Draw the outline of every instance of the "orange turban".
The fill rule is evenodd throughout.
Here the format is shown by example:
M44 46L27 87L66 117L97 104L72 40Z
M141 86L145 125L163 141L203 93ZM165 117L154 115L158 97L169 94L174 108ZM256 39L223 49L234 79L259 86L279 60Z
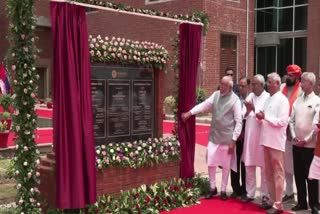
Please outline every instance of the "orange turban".
M287 73L288 74L289 74L295 77L300 77L302 73L302 71L300 67L298 65L292 64L293 65L288 65L286 69Z

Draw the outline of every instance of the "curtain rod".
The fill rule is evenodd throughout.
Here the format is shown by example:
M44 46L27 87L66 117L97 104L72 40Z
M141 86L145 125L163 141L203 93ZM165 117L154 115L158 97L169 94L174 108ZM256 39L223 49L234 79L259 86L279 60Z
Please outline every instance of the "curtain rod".
M203 26L203 23L195 22L188 21L171 18L158 16L151 15L139 13L126 11L122 10L114 9L106 7L89 4L76 2L75 1L67 0L49 0L52 2L64 2L81 6L85 7L92 8L109 11L113 12L117 12L126 14L131 15L135 15L145 17L158 19L167 21L171 21L179 23L187 23L195 25L199 25Z

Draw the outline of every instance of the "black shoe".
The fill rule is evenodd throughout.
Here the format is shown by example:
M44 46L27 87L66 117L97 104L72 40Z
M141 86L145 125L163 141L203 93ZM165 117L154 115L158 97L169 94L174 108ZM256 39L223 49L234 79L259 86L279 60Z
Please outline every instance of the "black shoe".
M268 210L268 209L272 208L272 205L270 204L266 201L262 201L261 205L259 207L262 209Z
M282 199L283 202L291 200L295 199L294 198L294 194L290 194L292 195L285 195Z
M228 197L226 193L227 192L223 192L223 190L220 194L220 199L224 201L228 199Z
M234 192L229 196L232 198L236 198L240 196L242 194L236 193L238 192Z
M306 206L303 206L299 204L296 205L290 209L293 211L307 210L308 208L308 206L304 205Z
M315 206L311 208L311 214L320 214L320 211L318 207Z
M246 203L250 202L254 200L254 198L247 197L246 195L240 199L242 200L241 201L245 203Z
M215 189L210 191L205 197L205 199L209 199L213 198L213 196L217 195L218 191L217 193L217 188L215 188Z
M283 210L279 210L273 207L269 209L268 209L266 213L267 214L279 214L283 213Z

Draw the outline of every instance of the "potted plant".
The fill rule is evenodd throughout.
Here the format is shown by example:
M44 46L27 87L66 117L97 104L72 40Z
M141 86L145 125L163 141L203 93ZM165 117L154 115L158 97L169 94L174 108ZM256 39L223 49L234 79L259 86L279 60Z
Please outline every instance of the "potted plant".
M7 146L7 145L9 134L8 126L7 121L2 122L1 120L0 122L0 148L6 148Z
M13 112L13 108L12 105L13 101L12 97L8 94L4 94L0 96L0 104L2 107L4 111L0 116L2 124L5 120L7 124L7 129L9 130L11 127L12 120L11 119L11 113Z

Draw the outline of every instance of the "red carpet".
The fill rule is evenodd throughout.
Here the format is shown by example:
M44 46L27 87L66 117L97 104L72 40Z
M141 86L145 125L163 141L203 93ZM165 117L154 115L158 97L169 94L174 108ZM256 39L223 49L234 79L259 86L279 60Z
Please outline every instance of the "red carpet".
M202 199L200 204L185 208L179 208L172 210L168 212L162 212L162 214L201 214L211 214L215 213L220 214L253 214L264 213L267 211L262 209L261 208L260 210L259 205L252 203L242 203L240 200L236 199L228 199L227 201L223 201L218 197L215 198L211 200L206 200ZM284 212L284 214L288 214L288 212Z
M208 137L210 126L209 124L196 124L196 143L201 145L203 146L207 146L208 141ZM174 130L174 125L173 121L165 120L163 122L163 132L164 134L168 134L172 133L173 128Z

